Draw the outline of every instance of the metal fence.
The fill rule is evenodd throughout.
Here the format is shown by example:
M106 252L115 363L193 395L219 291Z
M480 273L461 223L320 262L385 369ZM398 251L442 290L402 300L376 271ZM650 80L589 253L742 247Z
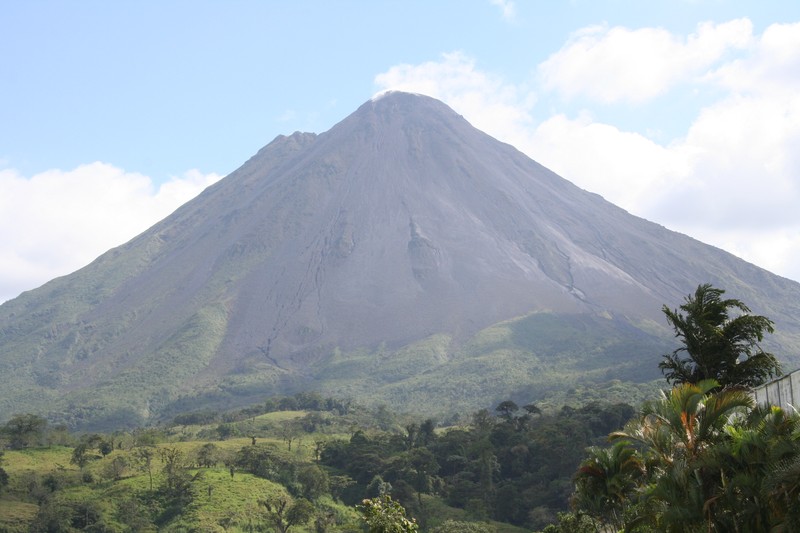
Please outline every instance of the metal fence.
M776 405L788 410L800 409L800 370L796 370L753 390L753 395L757 403L765 405Z

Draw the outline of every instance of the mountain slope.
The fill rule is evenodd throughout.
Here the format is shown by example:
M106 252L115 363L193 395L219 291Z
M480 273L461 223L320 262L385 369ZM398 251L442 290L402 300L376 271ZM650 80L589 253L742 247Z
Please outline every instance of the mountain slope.
M511 147L480 132L442 103L419 95L392 93L368 102L326 133L280 136L238 169L135 239L103 255L87 267L0 306L0 370L10 377L0 388L0 413L54 409L72 423L137 423L178 407L239 401L274 392L307 388L394 401L417 401L457 410L465 404L453 392L482 372L493 377L468 388L471 397L518 391L528 383L554 379L570 358L575 360L570 377L600 369L604 379L614 376L607 370L633 365L630 378L645 379L665 347L661 304L675 306L701 282L712 282L778 322L780 355L800 348L799 284L768 273L719 250L634 216L560 178ZM559 317L558 324L583 324L579 330L612 353L564 348L547 363L537 363L542 334L502 341L500 350L470 351L484 328L525 315ZM420 342L426 357L402 371L403 362L418 358ZM640 358L623 347L639 346ZM530 395L541 394L541 387L528 387Z

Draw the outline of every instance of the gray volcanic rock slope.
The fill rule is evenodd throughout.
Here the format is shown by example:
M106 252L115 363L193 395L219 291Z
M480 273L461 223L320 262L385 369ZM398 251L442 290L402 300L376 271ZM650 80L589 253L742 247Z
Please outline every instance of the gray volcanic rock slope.
M91 419L108 408L92 398L115 397L141 420L181 397L234 384L260 392L287 390L313 383L325 390L323 368L334 352L369 349L393 350L437 334L446 334L457 344L489 325L533 312L613 316L634 324L661 322L661 304L676 306L699 282L713 282L777 321L783 347L798 347L800 286L692 239L636 217L562 179L513 148L478 131L441 102L419 95L392 93L366 103L326 133L279 136L236 171L132 241L105 254L85 268L0 306L0 370L13 377L0 386L0 414L57 405L63 412L90 409L79 416Z

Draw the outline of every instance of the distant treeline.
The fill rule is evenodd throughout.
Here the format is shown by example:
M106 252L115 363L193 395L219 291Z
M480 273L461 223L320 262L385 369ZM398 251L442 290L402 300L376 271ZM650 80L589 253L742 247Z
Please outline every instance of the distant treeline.
M329 397L323 397L315 392L299 392L293 395L269 398L262 403L253 405L236 411L224 412L209 409L187 413L180 414L174 417L172 421L173 425L204 425L216 423L232 423L268 413L282 411L313 411L330 412L342 416L349 413L353 405L352 400L345 400Z

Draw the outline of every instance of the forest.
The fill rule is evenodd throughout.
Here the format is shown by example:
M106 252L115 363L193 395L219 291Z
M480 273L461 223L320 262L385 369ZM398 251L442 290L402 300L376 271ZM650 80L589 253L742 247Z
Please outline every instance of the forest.
M573 475L588 446L601 444L609 432L619 428L635 412L631 406L592 403L579 408L565 407L554 413L541 413L534 404L519 407L509 399L493 409L474 412L463 424L442 428L434 420L410 421L382 408L372 410L310 393L302 393L230 413L199 412L177 416L171 425L105 434L72 435L63 427L51 427L37 415L16 415L2 429L5 445L0 476L0 531L181 531L186 530L257 531L360 531L364 520L355 508L367 499L389 496L425 531L435 531L449 521L481 524L488 531L522 531L540 528L555 520L557 512L567 511Z

